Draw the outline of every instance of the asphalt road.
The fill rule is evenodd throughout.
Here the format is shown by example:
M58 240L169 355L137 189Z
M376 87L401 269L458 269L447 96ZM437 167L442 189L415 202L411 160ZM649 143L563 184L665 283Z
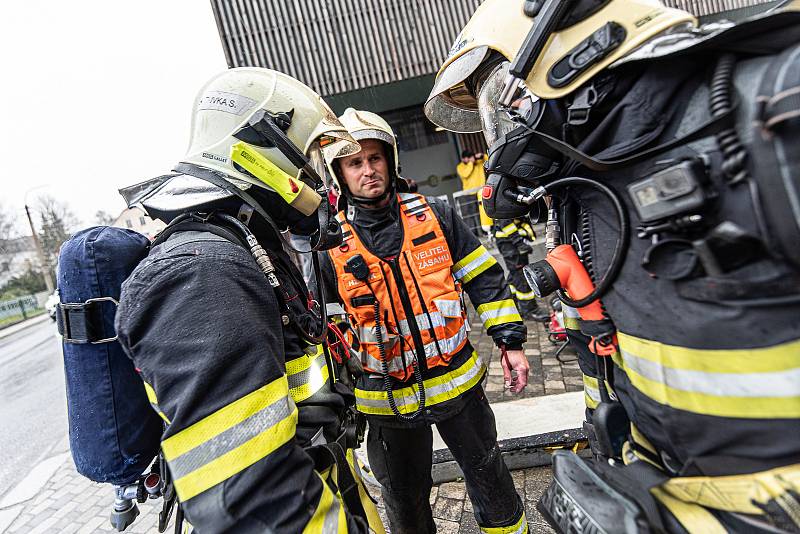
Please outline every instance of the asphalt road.
M0 482L0 497L15 485L57 444L67 435L67 413L61 345L53 322L46 320L0 339Z

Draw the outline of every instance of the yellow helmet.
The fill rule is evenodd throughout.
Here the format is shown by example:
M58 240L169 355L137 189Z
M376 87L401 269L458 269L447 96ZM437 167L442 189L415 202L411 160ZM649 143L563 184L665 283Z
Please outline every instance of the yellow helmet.
M591 7L583 9L582 18L577 16L551 35L524 83L532 94L543 99L555 99L569 94L606 67L635 50L657 35L698 23L692 15L684 11L666 7L657 0L596 0L583 3ZM514 59L536 21L524 13L524 0L486 0L477 10L458 36L437 75L434 86L425 105L425 113L432 122L448 130L466 133L482 131L475 88L471 84L470 78L488 65L496 65L498 59L510 61Z

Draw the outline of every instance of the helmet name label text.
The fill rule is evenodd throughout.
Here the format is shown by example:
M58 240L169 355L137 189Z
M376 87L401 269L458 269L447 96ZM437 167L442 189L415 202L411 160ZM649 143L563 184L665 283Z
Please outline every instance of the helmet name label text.
M221 111L239 116L252 109L256 101L247 97L233 93L221 91L208 91L199 99L198 106L198 110L206 110Z

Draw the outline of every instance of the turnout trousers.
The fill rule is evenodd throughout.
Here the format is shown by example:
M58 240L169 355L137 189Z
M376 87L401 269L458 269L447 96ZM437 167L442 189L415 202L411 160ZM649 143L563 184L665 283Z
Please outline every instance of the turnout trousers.
M511 475L500 454L494 417L482 388L478 387L464 394L470 397L462 410L450 418L436 423L437 429L464 473L467 492L472 504L477 522L483 532L513 532L521 534L527 532L523 504L515 489ZM395 534L423 534L436 532L429 500L432 485L431 471L432 461L432 430L430 425L407 428L383 426L371 419L367 441L367 447L370 466L381 485L391 532Z

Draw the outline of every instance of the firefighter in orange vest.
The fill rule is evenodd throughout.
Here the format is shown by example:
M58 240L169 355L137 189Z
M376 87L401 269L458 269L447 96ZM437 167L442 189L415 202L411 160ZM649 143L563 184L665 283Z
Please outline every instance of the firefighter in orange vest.
M484 533L527 533L525 510L499 450L494 417L482 388L489 355L477 353L469 343L466 311L461 292L465 289L490 336L500 348L507 387L518 393L526 386L529 366L521 348L527 332L506 284L502 268L445 202L406 192L405 181L399 177L395 137L389 125L377 114L349 109L339 118L363 148L359 153L343 157L333 170L347 205L338 215L345 241L324 259L322 282L330 301L339 300L351 317L360 342L360 359L365 372L358 378L355 391L357 409L366 415L370 426L367 441L370 466L380 482L392 533L417 533L436 532L428 497L431 489L432 427L434 423L462 470L478 524Z

